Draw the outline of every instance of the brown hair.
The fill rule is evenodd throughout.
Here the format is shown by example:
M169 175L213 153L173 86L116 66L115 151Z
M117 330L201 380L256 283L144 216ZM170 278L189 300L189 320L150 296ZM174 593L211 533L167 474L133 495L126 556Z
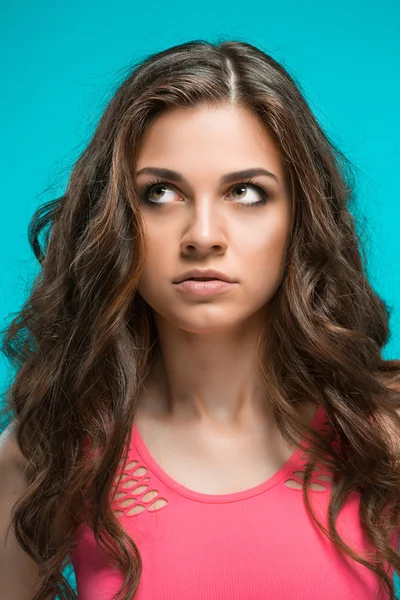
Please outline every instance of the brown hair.
M385 560L400 572L400 554L390 544L390 535L399 522L400 471L394 433L400 431L400 360L384 360L381 352L389 337L389 309L367 281L365 253L349 208L355 197L351 164L322 131L292 75L270 56L246 42L225 41L215 44L199 40L168 48L135 65L109 102L88 145L75 164L64 195L36 209L29 226L29 243L42 268L24 305L4 332L2 350L18 371L6 394L4 413L15 416L16 439L27 464L27 490L15 507L13 522L19 543L38 563L44 581L34 600L56 596L69 600L77 596L63 574L79 523L89 523L111 563L124 571L125 579L117 598L130 599L138 587L142 564L139 550L112 510L111 503L118 467L126 459L139 389L157 352L157 336L150 308L136 292L145 261L145 241L133 171L141 138L157 115L174 108L229 103L250 109L261 119L277 144L290 180L294 215L282 284L272 300L259 351L260 365L279 429L292 445L305 438L312 442L303 490L308 512L313 515L307 492L314 459L331 469L333 478L329 509L329 531L317 524L338 548L376 573L395 599L393 585L384 567ZM336 517L353 490L360 492L360 523L377 552L367 561L343 543L335 527ZM293 405L304 397L323 406L342 449L337 452L331 439L314 431L298 415ZM84 460L87 443L92 451L93 461ZM38 237L50 223L42 248Z

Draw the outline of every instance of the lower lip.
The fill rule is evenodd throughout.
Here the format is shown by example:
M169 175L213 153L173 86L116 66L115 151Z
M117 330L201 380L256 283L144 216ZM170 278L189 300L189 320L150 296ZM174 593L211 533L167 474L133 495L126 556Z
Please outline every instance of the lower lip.
M228 290L236 284L228 282L219 280L202 281L190 280L186 280L174 285L181 290L198 295L208 295L217 294Z

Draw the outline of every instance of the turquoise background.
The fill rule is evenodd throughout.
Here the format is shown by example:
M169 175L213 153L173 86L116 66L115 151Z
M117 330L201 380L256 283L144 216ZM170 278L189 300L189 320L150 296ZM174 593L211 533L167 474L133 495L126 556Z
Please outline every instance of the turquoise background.
M190 3L181 1L144 3L115 0L111 2L74 0L64 3L37 0L3 4L0 26L3 92L0 96L2 196L3 217L0 222L0 327L4 327L9 314L18 310L38 269L27 243L28 222L37 205L63 193L71 168L86 144L113 90L122 81L131 62L176 44L196 39L246 41L259 47L281 62L300 83L307 100L323 127L355 165L359 198L357 212L367 221L369 276L375 288L393 310L390 322L392 336L383 353L385 358L400 358L400 280L399 239L400 207L398 182L400 158L399 111L399 40L400 4L394 0L382 2L337 0L329 3L302 1L237 3L225 0ZM4 391L8 366L0 356L0 383Z

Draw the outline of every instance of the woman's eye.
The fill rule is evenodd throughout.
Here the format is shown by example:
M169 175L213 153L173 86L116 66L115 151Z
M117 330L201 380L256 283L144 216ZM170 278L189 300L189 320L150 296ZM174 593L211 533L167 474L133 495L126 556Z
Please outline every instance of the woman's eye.
M226 196L231 195L236 203L242 206L251 206L265 204L268 199L268 194L266 190L260 186L247 182L243 182L232 187ZM169 201L164 198L168 198L168 192L173 195L178 193L171 187L163 182L155 182L147 184L140 198L146 203L155 206L162 206L171 203L173 198Z
M158 203L157 201L161 198L163 198L163 194L165 194L165 190L168 190L173 191L165 185L161 184L155 184L147 187L144 195L146 200L152 202Z
M236 193L238 190L238 196L234 196L234 198L238 199L240 204L255 204L259 203L261 195L259 191L256 191L255 186L250 184L239 184L232 188L232 192Z

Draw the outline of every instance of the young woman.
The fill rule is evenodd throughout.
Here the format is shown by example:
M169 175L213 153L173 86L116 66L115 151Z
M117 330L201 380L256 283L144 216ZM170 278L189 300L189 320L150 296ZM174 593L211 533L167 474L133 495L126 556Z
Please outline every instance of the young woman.
M389 336L389 309L369 284L350 206L354 196L349 162L324 134L291 75L271 57L247 43L228 41L217 44L195 41L167 49L136 65L111 100L90 142L73 169L65 194L35 212L28 235L42 270L26 303L5 332L2 350L18 370L6 397L9 422L1 440L1 517L0 584L4 600L76 599L74 589L62 572L70 560L75 570L79 600L284 599L394 599L393 570L399 571L398 530L400 507L399 431L400 360L383 360L381 352ZM38 235L50 224L44 249Z

